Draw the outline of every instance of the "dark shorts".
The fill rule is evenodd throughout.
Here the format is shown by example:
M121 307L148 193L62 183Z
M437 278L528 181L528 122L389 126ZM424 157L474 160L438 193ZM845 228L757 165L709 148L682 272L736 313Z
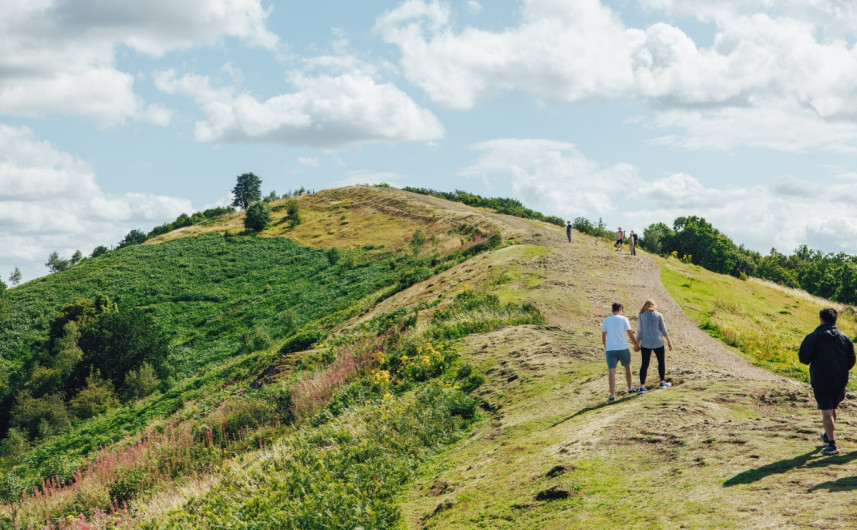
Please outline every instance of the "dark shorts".
M628 366L631 362L631 354L629 349L625 349L623 350L610 350L606 351L606 360L609 369L615 369L620 361L623 366Z
M844 400L846 392L844 388L838 391L821 390L813 388L814 394L817 404L819 410L827 410L836 409L840 403Z

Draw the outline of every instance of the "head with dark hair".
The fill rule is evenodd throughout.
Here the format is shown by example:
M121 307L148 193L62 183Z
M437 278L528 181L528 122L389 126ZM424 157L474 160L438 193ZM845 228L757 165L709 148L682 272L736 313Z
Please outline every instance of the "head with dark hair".
M622 304L618 303L613 303L612 306L612 312L615 313L616 313L623 310L624 308Z
M823 308L819 314L820 318L824 323L834 325L836 324L838 316L838 311L833 308Z

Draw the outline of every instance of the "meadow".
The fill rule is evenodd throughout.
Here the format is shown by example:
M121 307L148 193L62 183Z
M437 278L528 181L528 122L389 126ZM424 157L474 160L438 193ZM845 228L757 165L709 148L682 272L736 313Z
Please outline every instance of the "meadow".
M657 258L661 266L661 279L670 294L688 315L694 319L702 330L733 348L755 365L796 380L809 382L808 368L799 362L797 352L804 337L819 325L818 310L832 306L841 312L838 325L848 337L857 338L857 313L849 306L814 297L802 291L753 278L745 280L709 271L701 267L672 258ZM857 377L852 371L848 389L857 390Z

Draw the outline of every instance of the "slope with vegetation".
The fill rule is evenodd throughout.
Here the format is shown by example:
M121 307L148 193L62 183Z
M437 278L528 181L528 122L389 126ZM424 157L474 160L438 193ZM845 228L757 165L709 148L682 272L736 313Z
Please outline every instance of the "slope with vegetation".
M768 284L717 275L680 260L614 252L606 241L577 233L569 245L561 227L532 218L505 215L436 196L385 188L354 187L268 201L272 220L262 231L245 231L243 213L229 213L81 263L64 272L8 290L2 298L2 338L8 426L16 425L11 406L23 390L34 390L33 374L54 371L40 382L62 381L69 358L78 375L75 395L43 393L68 412L68 425L33 430L11 429L0 447L0 495L7 504L0 514L5 526L195 528L301 527L428 528L704 527L721 528L810 526L847 527L857 513L849 501L853 486L850 407L846 404L840 420L842 455L821 459L816 441L819 420L792 347L811 327L821 301ZM598 329L612 301L622 301L630 318L646 298L655 298L666 318L677 349L667 356L673 388L606 402L606 374ZM166 362L135 357L123 377L106 377L96 349L66 329L72 320L82 337L122 314L139 316L167 341ZM89 378L111 379L89 395L91 417L76 414ZM844 310L842 326L851 335L857 327L852 314ZM58 356L76 342L80 356ZM759 342L775 330L775 342ZM296 210L302 222L288 222Z

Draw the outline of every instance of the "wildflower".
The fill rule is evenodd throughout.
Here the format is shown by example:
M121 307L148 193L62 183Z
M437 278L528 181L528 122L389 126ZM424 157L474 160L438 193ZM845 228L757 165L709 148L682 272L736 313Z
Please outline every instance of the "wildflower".
M390 392L386 392L383 396L384 401L385 400L389 400L392 399L393 396L392 395Z
M410 358L406 355L402 355L400 359L402 363L403 363L407 362Z

